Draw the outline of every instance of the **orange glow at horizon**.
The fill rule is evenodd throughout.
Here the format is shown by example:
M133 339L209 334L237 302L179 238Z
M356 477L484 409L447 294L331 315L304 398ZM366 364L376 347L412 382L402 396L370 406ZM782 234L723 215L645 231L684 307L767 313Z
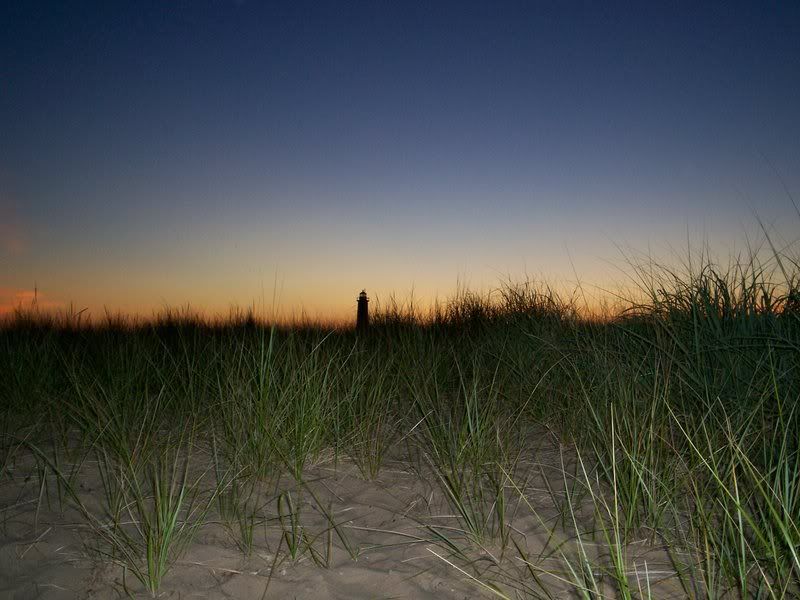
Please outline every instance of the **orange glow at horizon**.
M371 299L371 312L395 300L401 306L412 304L423 315L437 303L444 304L463 289L484 296L504 286L531 281L536 289L552 288L563 300L572 300L581 312L604 315L641 296L635 265L682 265L688 252L676 252L666 245L646 253L625 250L596 236L573 234L559 245L560 230L528 240L520 234L483 239L468 235L459 243L458 231L435 236L429 231L409 230L415 237L409 242L402 233L393 235L367 231L371 237L349 230L319 228L306 222L291 238L265 234L258 224L233 230L220 227L215 234L201 230L177 244L161 237L147 244L143 239L100 253L89 247L62 247L56 238L53 250L44 253L36 243L14 259L18 266L11 277L0 281L0 316L31 305L34 283L38 286L37 309L52 312L84 311L95 323L109 314L149 319L167 310L190 310L208 317L228 317L233 309L245 312L252 308L259 319L289 321L296 319L348 323L354 320L357 294L365 288ZM713 247L721 265L736 254L738 239L728 235L695 246L704 249ZM630 242L627 247L649 247L643 242ZM658 255L669 257L665 261L653 262Z
M62 315L84 311L83 318L95 322L101 321L106 315L127 317L146 321L170 311L185 312L212 319L224 319L236 314L253 314L264 322L287 323L309 321L330 324L348 324L355 320L357 295L360 289L342 286L335 290L327 289L323 292L312 285L307 285L304 293L300 290L279 290L274 296L254 298L248 302L220 298L216 301L192 301L187 297L174 302L134 304L129 301L116 306L99 304L54 295L40 290L0 288L0 318L8 317L17 311L36 311L43 314ZM437 306L442 307L462 293L467 292L496 300L503 283L498 281L495 285L470 287L456 283L449 289L416 285L406 293L385 289L366 287L370 300L370 310L372 314L395 305L405 312L412 307L417 315L426 316ZM596 286L573 286L532 282L535 290L543 292L551 290L563 301L572 301L581 313L589 315L609 314L620 302L620 298L633 297L618 286L607 292Z

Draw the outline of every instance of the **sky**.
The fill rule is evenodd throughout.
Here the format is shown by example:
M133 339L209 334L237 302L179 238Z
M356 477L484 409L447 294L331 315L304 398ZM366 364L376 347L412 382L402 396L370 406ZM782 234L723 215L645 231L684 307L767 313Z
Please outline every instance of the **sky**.
M363 287L377 300L415 298L419 305L452 294L457 285L489 290L501 280L529 278L604 292L623 281L627 251L670 257L697 242L724 254L741 248L759 220L778 238L796 241L800 220L790 198L800 198L800 2L423 2L91 1L79 2L4 2L0 8L0 314L37 296L40 307L149 315L170 305L225 314L231 306L323 317L349 316Z

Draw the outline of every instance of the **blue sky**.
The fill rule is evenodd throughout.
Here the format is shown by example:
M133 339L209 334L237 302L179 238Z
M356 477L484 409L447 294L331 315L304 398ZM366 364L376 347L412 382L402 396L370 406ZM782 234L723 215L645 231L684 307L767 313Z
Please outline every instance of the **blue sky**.
M4 2L0 20L0 311L27 297L35 283L48 303L146 314L165 305L190 305L212 311L278 300L279 310L325 315L348 314L361 287L381 297L413 291L423 302L452 292L458 279L475 287L492 286L502 277L540 276L569 285L576 277L604 288L617 275L618 245L664 255L687 246L687 238L707 242L724 255L754 229L754 213L788 240L800 223L784 187L797 198L800 184L800 5L793 3L435 2L195 2Z

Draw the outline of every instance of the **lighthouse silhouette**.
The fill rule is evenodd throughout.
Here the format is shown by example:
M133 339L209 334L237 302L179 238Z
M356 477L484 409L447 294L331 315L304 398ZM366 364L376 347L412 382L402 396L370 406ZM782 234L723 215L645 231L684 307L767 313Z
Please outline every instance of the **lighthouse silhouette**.
M356 329L362 331L368 329L369 323L368 304L369 300L366 291L362 290L357 299L357 312Z

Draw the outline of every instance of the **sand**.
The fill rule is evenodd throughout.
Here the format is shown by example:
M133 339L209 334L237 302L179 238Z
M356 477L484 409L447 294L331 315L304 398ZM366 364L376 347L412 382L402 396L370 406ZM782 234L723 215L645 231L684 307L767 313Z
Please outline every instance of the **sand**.
M345 459L335 464L331 457L307 468L304 487L285 477L259 487L253 503L261 504L259 515L267 520L256 527L249 556L243 550L236 526L221 519L214 503L186 549L175 558L158 591L158 598L291 599L461 599L501 597L469 577L496 584L510 598L532 597L537 588L516 547L510 543L503 549L497 540L473 543L459 534L460 524L435 475L398 454L387 461L375 480L365 479L355 465ZM0 599L35 599L151 597L140 582L118 564L98 553L103 547L95 531L69 498L59 506L56 477L38 473L33 458L20 452L0 484ZM539 516L534 516L515 490L509 488L508 525L513 537L531 560L553 598L575 597L575 587L559 580L567 573L559 552L572 553L576 541L562 509L555 505L563 494L562 461L574 462L574 456L544 432L521 459L516 478ZM649 588L654 597L684 597L668 555L650 540L632 542L627 549L633 585ZM294 559L289 555L278 514L277 494L288 489L300 511L300 522L314 551L301 551ZM90 460L84 461L74 484L89 509L102 516L102 484ZM598 563L603 563L605 546L600 538L584 543ZM576 513L588 530L591 526L593 508L583 500ZM455 539L463 554L458 556L435 532ZM324 513L330 514L351 548L349 552ZM607 586L609 598L614 596L613 587Z

